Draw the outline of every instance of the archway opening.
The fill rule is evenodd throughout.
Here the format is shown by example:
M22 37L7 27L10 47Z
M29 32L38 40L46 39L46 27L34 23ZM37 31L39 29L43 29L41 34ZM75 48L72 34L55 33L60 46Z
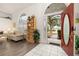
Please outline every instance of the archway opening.
M65 11L66 5L63 3L53 3L49 5L46 9L44 14L46 19L46 34L48 35L46 35L48 43L51 43L55 45L60 45L61 43L61 14L63 11L64 9Z

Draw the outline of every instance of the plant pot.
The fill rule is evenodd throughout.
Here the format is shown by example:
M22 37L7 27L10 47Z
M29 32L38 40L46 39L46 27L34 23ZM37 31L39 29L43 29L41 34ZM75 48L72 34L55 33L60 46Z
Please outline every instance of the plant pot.
M61 30L58 30L58 39L61 39Z
M36 41L34 42L38 44L39 42L40 41Z
M75 53L78 54L79 54L79 47L76 51L75 49Z

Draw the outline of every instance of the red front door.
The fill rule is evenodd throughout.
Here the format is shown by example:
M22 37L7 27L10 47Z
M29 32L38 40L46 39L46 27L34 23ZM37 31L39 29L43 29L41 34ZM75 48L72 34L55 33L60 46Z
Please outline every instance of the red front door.
M68 55L71 56L74 54L74 31L73 33L74 27L74 4L72 3L62 12L61 17L61 46ZM63 27L66 25L68 25L68 24L67 24L64 25L65 21L66 22L64 18L65 18L65 15L68 15L69 21L69 35L69 39L67 45L65 42L65 39L68 39L68 38L63 38L65 37L64 33L65 34L64 30L67 29L68 29L68 28L63 29L65 28ZM68 34L67 31L66 34Z

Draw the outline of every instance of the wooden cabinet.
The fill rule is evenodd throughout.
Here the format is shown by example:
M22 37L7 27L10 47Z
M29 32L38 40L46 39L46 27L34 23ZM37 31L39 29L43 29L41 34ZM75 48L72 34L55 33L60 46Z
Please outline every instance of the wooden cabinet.
M27 27L27 39L26 37L27 41L27 42L32 43L34 43L33 37L33 33L36 28L36 21L35 16L32 16L28 18Z

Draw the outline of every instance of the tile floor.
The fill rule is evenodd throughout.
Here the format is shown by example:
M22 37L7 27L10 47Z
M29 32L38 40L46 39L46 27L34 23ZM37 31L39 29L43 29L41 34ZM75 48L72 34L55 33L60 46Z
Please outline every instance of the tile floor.
M29 52L23 56L67 56L67 55L61 47L49 44L40 44L38 45Z

